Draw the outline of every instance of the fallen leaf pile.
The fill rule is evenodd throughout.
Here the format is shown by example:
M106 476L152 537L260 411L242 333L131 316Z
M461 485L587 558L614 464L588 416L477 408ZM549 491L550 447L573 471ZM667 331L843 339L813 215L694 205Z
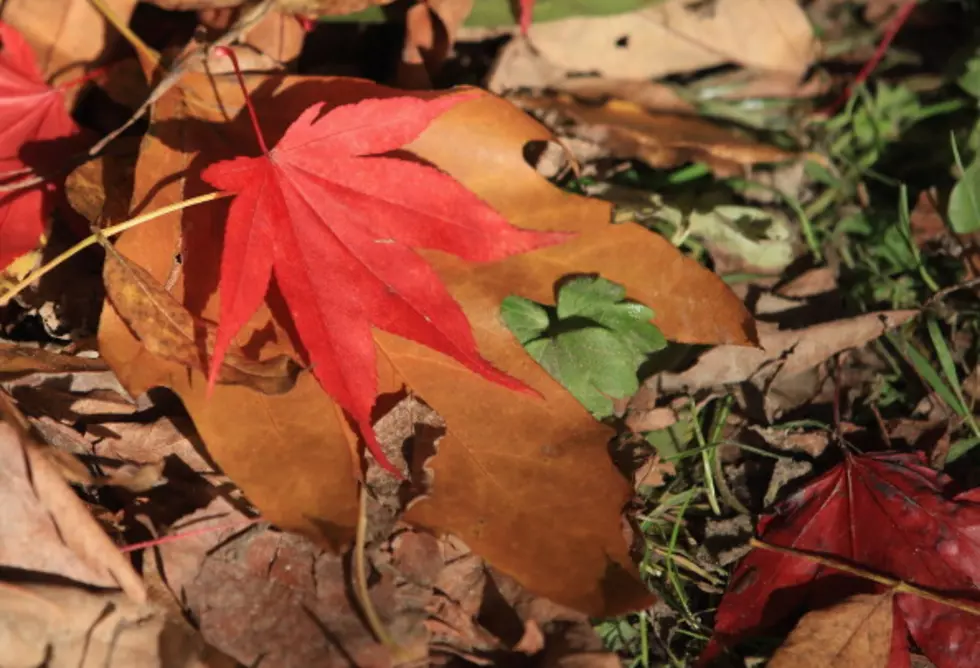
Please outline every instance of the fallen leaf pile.
M341 558L330 552L349 545L358 516L357 484L367 466L359 448L364 442L378 464L406 479L401 501L387 514L441 535L454 534L490 564L528 589L584 614L605 615L640 608L651 599L634 566L619 518L631 488L605 452L610 432L529 357L504 324L500 303L511 294L547 304L559 279L576 271L600 275L637 304L632 316L646 339L744 345L754 341L754 325L738 299L717 278L661 238L635 225L611 225L609 204L564 193L535 173L521 155L524 143L548 137L547 131L507 103L481 92L410 95L357 79L249 73L241 87L235 72L204 74L191 46L176 85L161 84L149 107L150 125L134 156L122 150L82 165L68 180L68 201L95 226L110 227L138 214L177 204L174 212L124 233L114 246L103 238L106 300L98 332L99 351L122 385L101 386L79 400L76 390L52 394L38 373L70 374L87 370L76 357L46 361L18 348L11 353L28 375L9 387L38 432L73 455L54 458L61 475L89 490L103 487L122 497L102 519L122 532L179 530L209 497L230 500L196 476L217 474L211 460L240 488L265 521L305 536L304 558L331 564L324 580L342 588ZM31 142L74 133L64 96L44 83L33 58L48 46L41 34L30 44L4 23L4 49L13 95L40 94L45 103L11 107L25 134L7 134L9 156L25 155ZM383 395L406 390L437 412L444 432L430 452L385 450L374 429ZM193 591L195 572L187 572L187 591L168 605L187 606L208 640L242 662L296 645L278 636L263 641L238 620L251 645L221 634L237 603ZM154 397L133 408L121 390L136 398L158 386L178 394L202 440L191 448L182 436L165 440L132 427L145 411L181 424L176 406ZM33 191L17 192L0 205L3 215L31 228L3 227L4 262L35 247L41 234L42 212L22 217L14 207ZM480 631L480 651L540 652L550 631L530 628L527 641ZM139 511L141 498L163 498L181 488L187 501L164 511ZM261 549L285 554L301 538L269 534ZM216 557L221 571L201 576L201 583L246 577ZM162 582L177 583L165 548L159 553ZM139 47L148 81L157 78L153 51ZM284 631L299 632L292 605L280 615ZM33 164L27 173L48 188L47 172ZM180 201L204 194L212 200L181 210ZM697 304L672 285L699 286ZM707 322L699 310L706 294L716 303ZM405 639L426 654L431 637ZM239 600L265 612L254 591ZM109 68L104 77L132 76L132 69ZM206 59L206 68L229 57L217 50ZM362 628L348 606L344 623ZM366 652L385 651L365 635ZM288 657L299 664L311 657L299 652ZM623 250L637 261L621 263Z
M938 350L940 377L917 347L896 344L896 362L915 366L928 395L912 415L878 415L879 433L856 427L855 406L881 386L868 344L913 330L918 315L939 332L941 306L881 305L859 311L843 295L851 254L818 251L843 235L810 225L819 180L845 179L840 164L811 154L807 132L774 132L752 108L723 107L744 95L800 101L823 85L807 74L822 55L814 28L796 0L612 0L407 0L9 0L0 14L0 665L142 667L479 665L616 666L632 645L643 645L644 662L693 660L714 628L704 662L771 630L799 621L771 661L904 666L913 644L941 668L980 658L970 627L975 601L975 495L928 466L961 457L975 378L961 384L948 351ZM948 241L938 207L913 214L905 255ZM974 164L963 170L946 206L960 242L969 234ZM856 454L858 438L929 453ZM816 429L805 412L833 407L834 429ZM751 518L776 497L747 556ZM820 475L823 462L838 444L846 448L842 464ZM635 618L643 632L609 632Z

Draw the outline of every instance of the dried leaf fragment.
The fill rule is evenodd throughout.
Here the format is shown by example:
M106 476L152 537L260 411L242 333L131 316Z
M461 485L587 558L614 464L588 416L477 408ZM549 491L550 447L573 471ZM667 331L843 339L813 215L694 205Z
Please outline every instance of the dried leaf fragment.
M811 24L797 0L711 0L707 3L687 0L663 0L649 3L635 11L611 16L574 16L551 22L541 22L542 6L535 13L536 20L530 27L530 43L535 47L520 54L521 63L509 58L506 49L498 69L505 67L510 71L506 77L495 76L491 83L491 89L530 87L541 88L556 84L573 73L596 72L600 77L646 80L733 63L752 69L798 79L805 73L819 49ZM636 4L604 0L590 5L599 9ZM579 7L587 3L555 1L549 4L554 8ZM553 78L542 81L539 75L542 70L552 70ZM514 40L508 47L518 46L519 40Z
M883 668L887 666L892 645L891 636L893 629L893 596L890 591L879 594L858 594L829 608L811 611L804 616L768 664L772 668L829 668L859 666L870 668Z
M668 391L684 388L703 388L741 382L749 379L771 364L774 373L788 377L816 366L840 351L863 345L907 321L919 313L915 309L871 313L815 325L799 330L777 330L773 328L760 328L761 349L732 346L719 346L705 353L693 367L679 374L664 374L660 380L661 388Z
M599 107L579 103L569 95L560 95L554 98L527 98L519 100L522 105L535 110L554 112L588 129L600 133L599 142L607 147L615 157L640 159L654 167L665 168L677 166L689 162L702 162L708 165L719 175L728 176L740 173L744 167L762 163L782 162L793 158L794 154L774 146L761 143L737 134L706 119L691 115L651 112L629 102L614 99Z
M122 594L90 592L80 588L49 585L0 583L0 650L4 666L10 668L45 666L49 668L130 668L141 666L160 666L164 668L217 668L231 665L220 660L198 635L190 632L187 626L165 616L162 610L147 604L134 602ZM209 654L210 660L205 664L202 659Z
M105 371L109 368L104 361L100 359L60 354L39 348L9 343L0 342L0 378L7 379L35 373L72 373Z
M103 273L108 298L123 319L151 353L196 369L204 369L207 365L200 342L202 338L206 340L209 353L213 349L215 333L213 326L195 318L145 270L115 252L109 252ZM289 391L295 384L301 367L288 356L282 355L262 361L249 360L234 346L225 356L219 368L218 381L225 384L243 385L267 394L281 394Z
M13 426L5 421L0 424L0 505L5 510L0 523L0 565L47 573L102 587L120 587L135 601L145 601L145 591L138 575L68 485L41 447L25 441Z

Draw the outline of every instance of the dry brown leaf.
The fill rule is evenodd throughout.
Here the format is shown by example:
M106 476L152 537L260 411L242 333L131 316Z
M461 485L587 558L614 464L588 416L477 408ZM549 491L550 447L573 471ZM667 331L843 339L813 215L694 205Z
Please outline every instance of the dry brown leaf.
M142 414L136 414L129 418L122 414L116 419L105 415L99 422L89 421L86 425L86 431L93 442L90 446L90 451L97 456L123 460L134 463L151 465L163 462L169 456L174 455L192 470L199 473L215 473L215 467L202 456L204 448L197 439L191 421L183 416L172 416L147 422Z
M270 10L260 19L258 23L249 29L239 41L238 46L243 46L260 58L251 58L254 62L247 64L240 49L235 50L243 71L260 72L270 72L282 69L300 56L307 32L296 16L275 10ZM199 23L218 34L223 33L232 27L240 17L241 11L237 8L210 8L198 12Z
M891 591L880 594L859 594L829 608L812 611L804 616L773 656L768 665L772 668L828 668L860 666L864 668L883 668L887 666L892 645L893 621L893 595Z
M523 97L518 100L521 105L537 111L553 112L582 126L581 132L598 133L597 141L611 152L613 156L621 158L637 158L655 167L668 168L691 162L702 162L708 165L719 175L728 176L739 174L749 165L786 161L794 157L793 153L743 137L706 119L688 115L649 112L633 103L615 100L598 107L577 102L569 96L563 95L556 98L537 97Z
M358 12L371 7L389 5L393 0L276 0L283 13L292 14L326 16L330 15L344 15Z
M54 353L43 349L22 345L0 342L0 378L7 379L36 373L43 374L96 372L106 371L108 367L102 359L76 356Z
M92 592L79 588L52 585L0 583L0 660L5 668L26 668L43 665L48 668L132 668L146 666L169 668L231 668L234 664L207 647L201 637L176 621L168 618L155 606L134 602L122 594Z
M760 98L809 98L825 93L830 85L829 78L816 75L801 83L796 76L775 72L761 72L741 70L708 78L699 79L697 86L681 94L676 85L654 81L584 76L571 77L554 83L551 87L557 91L567 93L583 100L600 103L611 98L623 100L651 111L695 114L697 109L691 98L698 95L698 89L707 88L712 91L711 100L734 100Z
M397 87L408 89L421 89L432 88L432 79L439 71L450 53L458 31L471 11L475 0L426 0L418 3L408 8L405 19L406 34L401 59L395 77Z
M220 495L214 497L207 505L183 516L166 529L166 535L180 538L164 542L152 551L156 558L152 570L154 575L147 578L150 599L159 602L166 598L181 605L187 600L187 589L198 575L204 561L211 550L249 527L249 519L225 497Z
M138 494L146 492L153 488L167 483L167 478L163 476L164 462L160 462L144 465L125 464L109 471L108 475L93 480L93 484L101 486L108 486L119 487Z
M108 252L104 270L106 293L115 310L149 351L160 358L174 361L203 372L208 366L215 335L215 327L194 317L144 269L131 263L117 251ZM283 394L295 386L301 367L286 354L259 361L248 359L239 349L232 347L226 354L218 373L217 383L246 386L266 394ZM202 355L200 339L205 339L207 356Z
M264 531L248 533L213 550L203 562L200 572L185 589L188 605L208 641L246 665L254 665L259 659L271 666L305 668L312 666L390 666L389 650L376 642L352 604L343 556L326 553L298 536ZM424 645L427 635L421 623L425 613L406 589L396 589L393 574L385 573L371 587L372 599L388 631L400 645Z
M814 268L779 286L775 291L779 296L791 299L803 299L836 289L838 285L837 271L830 266Z
M630 493L629 485L611 464L605 447L611 431L596 422L527 355L499 318L500 300L514 292L538 301L551 301L556 280L571 272L595 272L628 286L630 297L653 307L657 323L668 338L693 342L746 344L754 338L753 321L718 277L683 256L668 241L633 224L611 226L609 204L564 193L543 180L522 159L526 142L551 138L546 130L511 105L488 95L448 112L408 149L460 179L520 227L576 231L580 235L568 244L480 267L443 254L423 252L470 318L481 351L493 364L538 389L544 398L531 401L481 379L420 345L378 332L382 377L401 380L443 417L449 429L433 462L435 490L410 510L409 519L439 532L457 533L491 563L539 593L597 615L643 606L649 599L637 576L620 529L620 512ZM99 343L127 386L136 391L159 383L174 388L183 399L215 460L273 523L324 538L343 537L352 525L354 493L347 426L339 412L305 374L279 404L256 407L254 393L242 388L221 388L209 402L204 399L204 378L151 357L125 329L112 309L105 309ZM225 124L208 80L193 75L157 105L154 130L147 138L137 175L136 201L151 192L150 209L181 197L180 181L166 180L179 172L190 174L181 193L192 197L205 189L194 174L210 160L235 153L254 142L246 117ZM196 316L215 317L217 266L213 260L221 230L213 223L225 204L213 204L157 221L124 235L118 247L160 281L172 271L174 250L184 245L183 264L173 294ZM337 104L397 92L357 80L268 77L253 99L270 143L311 103L325 99ZM264 357L288 351L288 338L263 309L239 342ZM241 108L241 92L219 83L223 111ZM189 116L198 119L191 131L171 121ZM648 267L658 267L653 281Z
M653 487L658 487L664 485L666 475L676 475L676 466L671 462L661 461L660 456L655 454L647 459L634 474L634 487L637 488L644 486Z
M1 411L5 419L0 424L0 506L4 510L0 523L0 565L60 576L92 585L113 588L119 587L135 602L145 601L145 591L140 579L125 556L120 552L58 472L41 447L24 440L20 431L9 422L12 409L9 405Z
M847 349L861 346L877 338L889 330L902 324L918 314L918 310L899 310L870 313L816 325L800 330L777 330L773 327L760 326L760 348L746 348L731 346L719 346L703 354L694 366L680 374L663 374L659 380L661 389L667 391L703 388L742 382L771 367L772 371L786 378L815 367L837 353Z
M817 53L817 43L808 19L796 0L713 0L707 4L684 0L666 0L630 13L599 17L577 17L532 25L529 33L533 50L521 48L516 40L504 50L490 83L491 90L498 91L527 87L549 87L572 73L597 73L600 77L646 80L734 63L748 68L778 72L799 79L809 67Z
M25 37L36 53L39 70L55 84L64 83L82 75L108 53L109 49L120 37L89 0L6 0L0 7L0 20L11 25ZM106 7L127 24L138 0L106 0ZM81 89L77 87L63 91L69 99L73 99Z
M358 12L374 6L382 6L393 2L393 0L275 0L276 5L284 14L317 15L343 15ZM198 11L239 7L245 4L250 0L148 0L154 4L164 9L178 11Z
M942 243L955 249L953 254L960 255L966 270L966 277L970 279L980 276L980 233L975 232L962 234L957 234L948 227L945 219L937 208L938 194L934 188L930 190L921 192L915 206L910 215L910 226L913 239L918 247L923 248L928 244Z

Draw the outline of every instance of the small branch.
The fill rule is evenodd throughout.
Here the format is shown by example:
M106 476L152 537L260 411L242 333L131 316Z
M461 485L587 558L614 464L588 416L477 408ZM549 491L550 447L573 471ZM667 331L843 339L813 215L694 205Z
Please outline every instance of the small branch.
M750 547L765 550L800 558L867 580L880 584L893 590L897 593L908 593L930 601L942 604L973 615L980 616L980 605L955 598L947 597L916 585L852 565L836 558L824 556L772 544L753 537L750 541Z
M233 193L217 191L175 203L149 212L101 230L101 237L111 237L137 226L168 214L208 202L231 196ZM84 249L98 243L98 237L93 234L79 242L24 278L8 291L0 295L0 307L7 305L12 299L33 283Z
M176 85L193 64L206 58L207 48L200 46L173 64L156 85L147 98L125 123L105 136L89 150L89 156L96 156L112 141L119 136L147 114L152 106ZM230 45L259 23L272 8L275 0L257 0L246 8L233 26L210 46ZM101 4L102 0L90 0Z

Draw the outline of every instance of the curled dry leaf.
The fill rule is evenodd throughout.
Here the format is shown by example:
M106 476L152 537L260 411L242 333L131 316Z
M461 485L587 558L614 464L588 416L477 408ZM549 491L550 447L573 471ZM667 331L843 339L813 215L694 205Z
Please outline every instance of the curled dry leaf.
M583 126L580 132L599 132L598 140L617 158L637 158L654 167L667 168L690 162L702 162L708 165L719 175L728 176L740 173L745 167L761 163L780 162L794 158L793 153L743 137L706 119L688 115L650 112L632 103L614 100L599 107L583 104L566 95L556 97L520 98L519 103L529 109L546 112L557 112L560 116Z
M119 587L136 602L145 601L145 592L140 578L68 485L41 447L26 441L12 423L0 421L0 505L4 510L4 519L0 524L0 565L64 577L91 585L113 588ZM7 406L1 409L8 420L12 409L7 400Z
M537 390L543 398L530 399L490 383L438 353L410 341L376 331L380 377L396 379L380 388L389 392L404 383L445 419L448 430L431 465L436 481L431 495L410 508L408 519L436 531L458 534L490 562L534 591L598 616L644 605L649 599L639 582L620 529L620 513L631 489L609 460L605 444L611 434L529 358L501 321L498 308L504 297L515 293L540 302L551 301L556 280L570 273L593 272L626 286L629 296L656 311L655 322L668 338L690 342L746 344L754 340L754 324L741 304L715 275L684 257L667 241L633 224L610 226L610 205L564 193L543 180L522 160L525 143L550 139L546 130L511 105L485 94L446 113L407 149L455 177L518 227L578 233L571 243L479 266L436 251L418 251L440 277L469 320L481 354L495 366ZM356 505L349 431L342 413L305 373L281 399L223 385L206 401L204 375L154 357L131 335L112 308L104 310L99 345L130 391L166 384L181 396L214 459L273 523L331 542L350 536ZM245 115L226 122L228 110L242 109L241 92L217 79L218 102L211 82L194 74L156 104L154 129L144 141L133 200L151 209L211 190L196 176L204 166L254 145L253 131ZM195 317L216 317L217 257L224 203L184 211L126 233L117 247L160 281L169 274L177 247L187 249L173 294ZM397 91L351 79L268 77L253 98L269 145L312 103L326 99L337 105L370 97L393 97ZM263 357L276 353L293 354L279 296L274 290L237 340Z
M206 368L211 352L214 348L215 326L196 318L144 269L130 262L118 252L112 251L107 254L104 272L104 279L107 297L119 315L151 354L200 370ZM221 383L246 386L266 394L283 394L294 387L302 367L285 354L260 361L248 359L238 348L231 348L224 356L217 373L217 382ZM202 359L201 338L206 342L207 359Z

